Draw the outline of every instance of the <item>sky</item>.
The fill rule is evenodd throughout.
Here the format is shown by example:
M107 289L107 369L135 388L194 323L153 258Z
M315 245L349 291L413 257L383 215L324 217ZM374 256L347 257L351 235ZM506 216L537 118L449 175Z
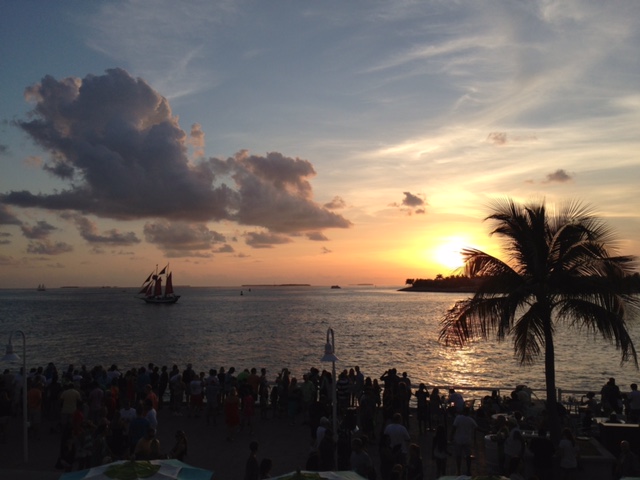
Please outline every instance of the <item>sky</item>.
M618 253L640 255L640 160L640 1L347 1L231 1L115 0L106 2L50 1L2 2L0 14L0 288L33 288L37 285L139 286L153 268L170 264L175 284L198 286L289 283L403 285L406 279L454 274L463 247L479 248L500 256L500 248L485 220L492 201L509 197L519 202L544 200L551 209L571 200L590 204L616 233Z

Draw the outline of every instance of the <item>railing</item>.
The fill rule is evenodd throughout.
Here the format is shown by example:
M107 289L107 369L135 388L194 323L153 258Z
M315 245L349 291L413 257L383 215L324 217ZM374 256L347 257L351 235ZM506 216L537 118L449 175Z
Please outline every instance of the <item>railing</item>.
M441 396L447 397L449 389L453 388L456 392L463 393L472 392L468 395L463 395L466 401L472 401L481 402L485 396L490 395L495 391L499 397L502 397L501 391L509 391L508 397L515 387L480 387L461 385L433 385L425 384L430 393L434 388L438 388ZM588 393L583 390L557 388L557 401L568 406L574 406L582 403L583 397ZM546 389L532 389L527 387L528 391L532 393L534 400L543 401L546 394ZM415 395L411 395L411 406L415 408L416 400ZM169 388L165 393L165 401L169 399L170 393ZM273 388L277 383L269 381L269 387ZM418 383L412 384L412 393L415 393L415 387ZM486 394L478 394L478 392L486 392ZM539 397L536 392L541 394ZM599 391L595 394L599 395ZM565 395L569 397L564 398Z
M447 396L449 389L453 388L458 392L473 392L469 395L463 395L464 399L475 400L481 400L485 395L477 395L477 392L486 392L490 396L495 390L498 396L501 396L501 391L509 391L509 396L515 387L479 387L460 385L447 385L443 386L437 385L427 385L428 390L432 391L434 387L439 389L441 395ZM581 403L587 392L585 390L556 388L558 403L572 404ZM532 389L527 387L527 390L532 393L534 399L542 401L546 396L546 389ZM599 396L599 391L595 393Z

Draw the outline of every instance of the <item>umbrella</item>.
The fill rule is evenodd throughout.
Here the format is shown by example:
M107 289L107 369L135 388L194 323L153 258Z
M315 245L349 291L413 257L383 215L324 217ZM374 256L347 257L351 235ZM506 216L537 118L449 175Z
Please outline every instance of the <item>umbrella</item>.
M353 471L328 471L324 472L304 471L299 471L295 472L291 472L271 479L272 480L365 480L365 479Z
M436 480L509 480L507 477L494 475L489 475L473 476L475 477L464 475L459 476L441 476Z
M166 460L136 461L119 461L86 470L71 472L63 474L59 480L176 480L211 480L213 471L198 468L174 459L168 459Z

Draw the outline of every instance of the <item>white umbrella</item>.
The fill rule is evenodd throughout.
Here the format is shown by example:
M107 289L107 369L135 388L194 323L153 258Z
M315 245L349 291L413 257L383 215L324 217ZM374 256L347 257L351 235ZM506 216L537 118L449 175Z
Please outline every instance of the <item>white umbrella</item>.
M166 460L136 461L119 461L85 470L66 473L61 476L59 480L174 480L211 480L213 475L213 471L197 468L174 459L168 459Z

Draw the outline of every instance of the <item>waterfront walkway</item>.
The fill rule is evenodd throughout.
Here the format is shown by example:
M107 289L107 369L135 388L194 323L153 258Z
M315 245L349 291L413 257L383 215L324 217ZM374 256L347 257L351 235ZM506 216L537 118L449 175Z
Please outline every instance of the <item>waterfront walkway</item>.
M273 461L272 477L304 468L311 448L310 428L300 422L291 426L286 418L271 418L271 411L267 420L261 420L258 415L254 422L254 431L251 435L247 429L237 432L232 442L226 441L226 429L221 415L217 416L217 425L207 425L204 417L173 416L167 407L158 412L158 434L162 452L168 452L174 444L175 430L184 430L189 440L189 452L184 461L189 464L214 471L214 480L243 480L245 462L249 455L249 443L256 440L259 444L258 459L269 458ZM60 433L49 431L53 424L47 421L43 422L40 439L29 439L29 463L25 466L23 462L21 417L11 418L7 441L0 445L0 478L8 480L57 480L63 472L55 469L60 443ZM435 479L434 465L431 459L431 440L434 432L419 434L415 418L410 418L411 441L420 445L424 464L425 480ZM472 473L477 474L485 473L483 434L477 432ZM383 480L379 473L378 441L371 441L367 448L378 473L378 479ZM447 464L447 474L455 475L455 462L451 456Z

